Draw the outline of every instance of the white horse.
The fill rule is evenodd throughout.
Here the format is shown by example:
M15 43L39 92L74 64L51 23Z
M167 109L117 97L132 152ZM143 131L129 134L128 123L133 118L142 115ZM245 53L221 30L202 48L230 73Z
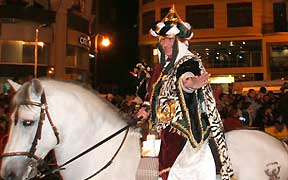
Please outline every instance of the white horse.
M58 165L61 165L120 129L126 126L125 121L123 121L110 105L92 93L79 86L67 83L49 80L42 81L34 80L21 86L12 82L14 89L18 90L14 98L12 118L8 142L3 153L2 162L1 174L4 179L11 180L21 180L28 179L34 175L36 163L41 161L47 154L50 150L54 149ZM230 132L226 134L227 143L233 166L238 180L288 180L288 155L287 150L280 141L264 133L250 130L239 130ZM125 131L109 140L105 143L76 160L64 166L67 169L59 171L64 180L82 180L92 175L108 163L112 157L116 154L112 164L92 178L95 180L135 180L138 165L140 158L140 146L139 142L140 136L139 132L134 131L129 133L121 148L121 143L125 137ZM43 120L43 128L39 130L40 125ZM42 136L38 141L35 137ZM40 104L47 104L49 108L48 107ZM44 117L40 119L40 114ZM117 153L120 146L119 154ZM43 115L46 112L45 118Z
M115 109L113 110L112 106L97 96L81 87L74 84L49 80L41 81L35 79L31 83L27 83L22 86L14 85L18 93L14 97L14 102L15 108L11 117L12 121L11 123L8 141L3 154L8 156L2 158L2 163L1 174L4 179L19 180L23 180L35 175L35 161L28 160L27 156L31 155L33 159L42 159L47 155L50 150L54 149L57 162L59 166L85 150L102 141L102 140L126 126L125 121L121 119ZM123 132L104 143L90 152L64 167L66 169L61 171L61 176L66 180L82 180L92 175L106 165L115 154L120 146L122 141L125 137L125 130ZM131 128L129 133L115 158L110 166L92 178L90 179L114 180L112 179L127 180L135 180L135 176L140 158L140 134ZM35 138L38 125L41 120L40 115L41 108L36 105L43 103L48 105L47 112L43 123L42 132L38 133L42 136L38 141L35 147L35 152L31 153L31 145ZM59 141L57 144L57 133L54 132L53 127L54 125L59 134ZM44 89L47 100L47 103L43 102L43 95ZM49 114L52 123L49 122ZM46 107L42 105L43 109Z
M238 180L247 180L251 179L256 180L288 180L288 152L287 145L279 140L261 131L251 130L236 130L225 133L226 140L228 148L228 152L230 156L235 174Z
M235 174L238 180L288 180L288 150L286 144L271 136L263 132L254 130L235 130L225 134L227 144L228 148L228 152L230 156Z

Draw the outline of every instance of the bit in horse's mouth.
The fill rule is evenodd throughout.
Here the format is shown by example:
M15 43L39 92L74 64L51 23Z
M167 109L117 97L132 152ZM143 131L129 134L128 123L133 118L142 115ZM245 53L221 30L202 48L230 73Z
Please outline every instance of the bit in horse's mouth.
M28 167L27 170L25 178L27 180L34 178L37 174L38 170L37 169L37 162L31 159L30 158L27 162Z

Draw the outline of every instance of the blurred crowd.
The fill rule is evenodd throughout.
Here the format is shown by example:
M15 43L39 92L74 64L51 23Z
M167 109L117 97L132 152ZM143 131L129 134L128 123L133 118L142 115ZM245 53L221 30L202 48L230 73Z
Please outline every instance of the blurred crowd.
M11 93L7 93L1 93L0 96L0 144L0 153L2 153L4 147L7 139L8 128L9 118L9 106L11 97Z
M221 85L215 86L214 93L218 110L223 122L225 132L237 129L253 129L263 131L283 141L287 141L288 137L288 83L286 82L282 85L280 93L275 93L271 91L267 91L265 87L261 87L258 92L250 88L247 94L232 94L224 93ZM102 94L101 96L116 106L119 110L121 112L125 113L128 118L134 118L135 114L143 102L142 99L134 95L126 95L124 98L118 95L108 94Z
M225 131L230 131L236 129L255 129L263 131L281 140L287 141L288 135L288 108L287 110L288 102L288 84L286 81L281 88L281 93L274 93L271 91L267 91L265 87L261 87L257 93L254 89L249 89L248 93L245 95L219 93L217 97L215 96L218 110L220 114L223 121Z

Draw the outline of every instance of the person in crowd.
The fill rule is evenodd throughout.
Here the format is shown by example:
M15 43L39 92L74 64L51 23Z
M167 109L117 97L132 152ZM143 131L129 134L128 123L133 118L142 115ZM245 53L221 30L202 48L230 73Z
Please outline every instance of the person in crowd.
M267 94L267 90L266 87L262 86L262 88L261 86L257 95L257 99L259 100L263 98L263 96Z
M222 92L219 96L219 100L217 102L216 100L216 105L218 110L220 114L222 119L225 119L227 116L229 104L230 102L228 94Z
M236 106L232 106L228 114L228 115L227 119L226 117L223 123L225 132L226 132L239 129L243 129L246 127L243 125L243 121L240 120L240 117L242 117L242 114L240 109Z
M258 110L261 106L257 101L257 92L253 89L249 89L246 97L245 100L246 101L251 103L253 107L253 111L251 115L252 115L251 118L252 116L252 120L253 122L256 117L256 114Z
M260 130L264 131L264 127L265 128L269 126L273 125L274 121L273 111L270 105L266 105L266 106L261 107L257 113L257 116L256 117L253 125L259 127Z
M284 82L281 87L280 89L281 93L281 94L285 94L288 89L288 82Z
M288 142L288 130L287 126L284 122L283 115L280 113L276 113L275 118L275 122L274 120L273 125L265 127L264 130L267 133L273 136L282 141L284 141Z
M273 92L271 91L268 92L261 97L263 98L258 99L258 102L261 106L262 107L267 105L268 103L274 111L275 110L277 109L276 105L277 107L277 98Z
M241 106L242 116L245 120L243 121L243 125L248 126L252 126L253 122L252 114L254 110L253 107L252 103L250 102L244 101Z
M136 76L137 80L137 85L135 95L140 97L143 100L145 97L147 88L150 81L151 75L151 68L144 62L139 62L138 64L137 62L135 69L134 67L134 72Z
M284 83L281 89L281 96L279 104L279 110L283 115L284 121L286 124L287 126L288 124L288 86L287 88L288 84L287 82L285 83Z
M219 97L222 92L223 94L223 88L221 84L216 84L215 86L214 84L213 93L214 97L217 103L219 101Z
M260 100L262 104L263 107L265 104L271 104L272 102L269 95L267 94L265 94L265 96L264 94Z
M2 154L4 150L5 146L7 142L8 136L8 121L3 120L3 117L0 117L0 154Z
M114 99L114 95L110 93L106 93L108 94L99 94L97 95L108 101L112 103L113 99Z
M269 102L274 104L275 102L277 105L277 101L279 97L280 96L276 95L273 91L268 91L267 94L269 97Z
M9 108L10 98L11 98L10 94L8 94L4 93L0 95L0 153L2 153L4 149L7 139L8 134L9 116Z
M191 26L187 22L183 22L173 7L172 7L167 15L160 21L155 23L150 32L153 36L158 38L158 45L159 67L155 68L148 89L148 97L150 101L143 104L152 108L148 112L145 107L141 108L136 116L147 120L150 116L151 125L160 132L161 146L159 156L159 174L163 180L185 180L189 179L198 180L216 180L216 172L214 160L208 142L209 139L214 140L217 148L221 165L220 173L222 180L229 180L234 178L234 174L228 154L223 132L223 125L217 110L211 87L208 83L208 79L211 75L206 72L202 64L200 57L191 53L188 49L188 40L192 38L193 34Z

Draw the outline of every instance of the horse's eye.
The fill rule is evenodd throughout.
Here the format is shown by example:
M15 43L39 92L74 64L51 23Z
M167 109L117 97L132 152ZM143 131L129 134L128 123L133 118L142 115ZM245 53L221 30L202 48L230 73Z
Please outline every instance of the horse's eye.
M25 120L22 122L23 126L27 127L28 126L32 126L34 123L34 121L32 120Z

